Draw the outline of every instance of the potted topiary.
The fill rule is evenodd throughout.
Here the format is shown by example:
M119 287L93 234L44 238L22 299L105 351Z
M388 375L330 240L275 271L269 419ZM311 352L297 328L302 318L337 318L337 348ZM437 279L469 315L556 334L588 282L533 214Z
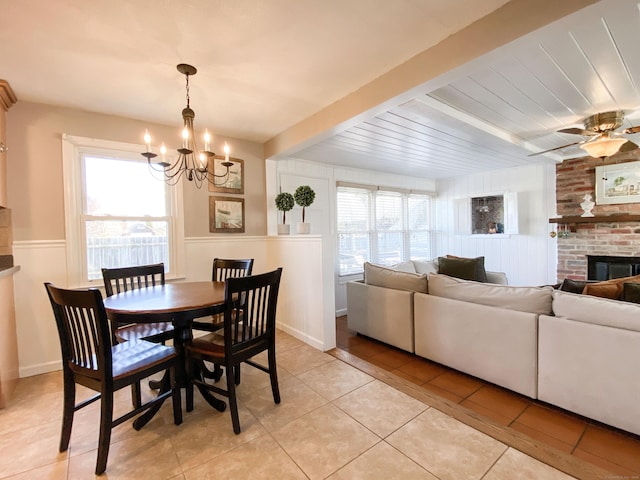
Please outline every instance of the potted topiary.
M302 185L297 188L294 194L295 203L302 207L302 222L297 224L297 233L306 234L310 233L310 224L305 222L305 208L312 204L315 198L315 193L310 186L306 185Z
M286 222L286 212L291 210L295 204L294 198L292 194L285 192L280 192L275 198L275 205L278 210L283 212L283 217L282 224L278 224L278 235L288 235L290 232L290 226Z

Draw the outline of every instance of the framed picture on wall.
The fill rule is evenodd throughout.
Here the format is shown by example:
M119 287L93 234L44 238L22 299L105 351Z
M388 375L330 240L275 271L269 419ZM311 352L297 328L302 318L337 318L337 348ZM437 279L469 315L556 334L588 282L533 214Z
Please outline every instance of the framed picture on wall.
M245 233L244 214L244 199L242 198L215 196L209 196L209 218L210 232L215 233Z
M596 197L596 204L611 204L640 203L640 162L627 162L629 163L607 165L596 167L595 189Z
M240 159L229 157L229 162L234 164L229 166L228 173L225 164L225 156L221 155L216 155L209 159L208 170L209 168L209 175L214 175L215 185L210 181L209 184L209 191L214 192L240 194L244 194L244 161Z

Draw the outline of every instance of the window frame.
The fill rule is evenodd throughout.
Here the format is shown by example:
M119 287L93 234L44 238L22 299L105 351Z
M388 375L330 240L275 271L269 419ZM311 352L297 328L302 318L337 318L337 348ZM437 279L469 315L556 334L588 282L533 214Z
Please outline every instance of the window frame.
M86 261L87 255L85 232L85 220L93 218L85 214L83 206L85 191L83 159L86 154L102 157L147 162L139 153L145 150L145 145L110 141L62 134L63 170L67 275L69 286L95 286L102 285L102 279L89 280ZM171 270L167 275L167 279L183 278L185 270L183 189L182 182L172 186L165 186L167 206L169 251ZM113 216L108 219L123 218Z
M429 252L434 252L434 227L435 193L426 191L410 190L388 187L357 184L342 182L336 182L336 214L337 210L338 194L341 188L356 189L368 192L369 203L368 208L368 218L369 229L367 233L369 240L369 259L364 261L379 263L379 248L378 235L387 231L378 229L376 202L377 193L385 194L392 193L401 195L401 207L402 231L395 230L390 233L399 233L402 238L401 262L411 260L411 237L413 233L425 233L428 237ZM411 230L409 219L409 196L424 196L429 198L430 202L428 214L429 225L427 229ZM336 273L340 283L356 277L361 277L363 272L340 274L340 260L341 254L339 238L341 234L351 234L360 232L344 232L339 229L339 223L336 215Z

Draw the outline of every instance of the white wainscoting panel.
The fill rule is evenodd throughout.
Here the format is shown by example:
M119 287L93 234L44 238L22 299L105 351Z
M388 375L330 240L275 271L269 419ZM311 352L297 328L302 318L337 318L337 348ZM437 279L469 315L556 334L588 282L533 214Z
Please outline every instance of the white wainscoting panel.
M63 287L67 285L66 245L64 241L35 241L31 242L13 242L14 263L22 268L14 276L16 316L19 356L19 370L20 378L44 373L61 369L61 356L57 330L53 313L44 285L47 281Z
M185 239L186 281L205 281L211 279L212 271L212 263L214 258L254 258L253 274L267 272L267 253L265 236L235 236L230 234L225 236L205 237L194 237Z
M326 288L323 281L323 241L320 235L297 235L295 236L285 236L269 237L268 246L269 269L283 267L283 272L278 303L278 326L283 330L301 340L323 351L335 348L335 308L332 285Z

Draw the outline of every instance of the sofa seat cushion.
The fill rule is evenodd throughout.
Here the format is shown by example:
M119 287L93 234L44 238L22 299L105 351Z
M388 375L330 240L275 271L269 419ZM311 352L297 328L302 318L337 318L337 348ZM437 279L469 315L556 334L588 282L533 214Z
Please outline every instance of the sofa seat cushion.
M429 285L429 294L447 298L506 309L539 314L552 314L552 294L554 290L551 286L537 287L513 286L482 283L455 278L441 274L430 274L428 279Z
M427 276L424 274L419 274L400 271L366 262L364 264L364 280L365 284L394 289L425 293L428 291Z
M576 321L636 331L640 331L640 305L637 304L592 296L575 294L556 290L553 294L553 311L555 316L568 318Z

